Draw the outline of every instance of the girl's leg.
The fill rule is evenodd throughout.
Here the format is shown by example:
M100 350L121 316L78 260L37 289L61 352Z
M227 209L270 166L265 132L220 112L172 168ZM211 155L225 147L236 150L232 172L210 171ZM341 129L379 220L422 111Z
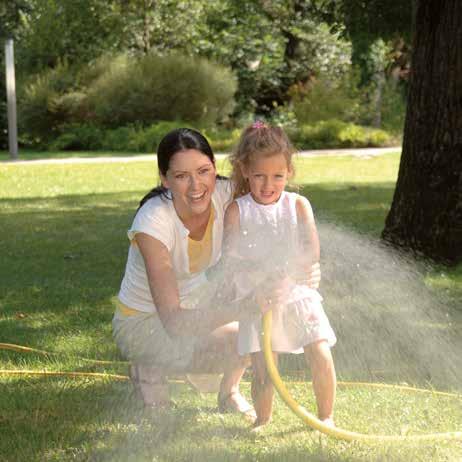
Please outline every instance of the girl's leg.
M245 371L249 364L249 358L246 356L243 357L238 355L237 339L238 333L238 323L234 322L221 327L215 330L209 335L205 337L194 353L192 368L187 372L198 373L204 373L223 372L223 377L220 386L220 390L218 396L218 404L221 412L232 411L243 413L252 421L256 418L254 409L241 394L239 390L240 381Z
M336 374L330 347L325 339L308 345L304 347L305 358L310 365L313 383L313 387L316 398L319 419L327 422L333 424L333 411L336 389Z
M271 380L267 371L266 364L263 352L259 352L251 354L251 358L253 370L253 376L251 386L251 391L255 409L257 416L254 426L257 427L267 424L271 420L274 395L274 389ZM275 362L277 362L277 354L273 353Z

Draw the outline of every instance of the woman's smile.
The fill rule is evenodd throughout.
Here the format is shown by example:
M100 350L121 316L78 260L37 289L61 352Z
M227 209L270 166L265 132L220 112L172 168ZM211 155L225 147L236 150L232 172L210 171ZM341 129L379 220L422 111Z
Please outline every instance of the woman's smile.
M216 177L216 171L214 163L205 155L199 151L192 149L177 152L171 159L169 169L164 177L162 174L162 184L171 191L175 208L178 214L181 219L187 219L192 216L204 213L209 210L212 195L215 189Z

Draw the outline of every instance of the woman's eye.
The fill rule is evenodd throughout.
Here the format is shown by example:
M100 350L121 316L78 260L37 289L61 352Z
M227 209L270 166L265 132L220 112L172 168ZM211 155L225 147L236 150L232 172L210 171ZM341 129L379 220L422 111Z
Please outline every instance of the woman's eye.
M210 169L208 168L206 169L200 170L199 173L200 175L204 175L208 173L209 173Z
M177 179L183 179L187 176L184 174L178 174L174 177Z

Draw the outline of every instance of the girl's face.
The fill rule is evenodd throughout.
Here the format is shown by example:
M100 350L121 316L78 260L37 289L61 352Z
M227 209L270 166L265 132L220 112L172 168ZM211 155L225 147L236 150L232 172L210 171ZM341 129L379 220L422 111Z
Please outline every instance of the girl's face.
M174 154L170 160L169 168L165 175L161 175L162 184L171 191L175 208L179 217L185 219L195 215L207 212L211 203L212 194L215 190L216 176L215 164L206 155L199 151L194 149L188 149Z
M262 157L251 161L248 166L242 168L243 175L248 181L251 194L253 198L256 202L264 205L268 205L277 202L281 195L287 183L288 179L292 172L289 167L285 156L281 153L266 157Z

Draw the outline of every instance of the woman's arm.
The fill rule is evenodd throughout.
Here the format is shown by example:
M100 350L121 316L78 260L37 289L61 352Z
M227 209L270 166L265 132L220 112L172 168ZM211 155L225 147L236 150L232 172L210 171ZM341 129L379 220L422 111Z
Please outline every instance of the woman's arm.
M188 310L181 308L177 283L171 258L166 246L157 239L144 233L137 233L135 239L144 260L146 271L151 293L160 318L170 336L185 336L193 334L206 334L223 325L236 320L254 304L253 300L232 303L211 309L204 309Z
M319 263L320 255L320 247L318 234L312 209L310 203L304 197L300 196L296 202L296 209L299 226L299 234L302 247L302 255L299 261L299 266L302 272L301 276L304 283L308 285L312 288L318 288L321 276Z

